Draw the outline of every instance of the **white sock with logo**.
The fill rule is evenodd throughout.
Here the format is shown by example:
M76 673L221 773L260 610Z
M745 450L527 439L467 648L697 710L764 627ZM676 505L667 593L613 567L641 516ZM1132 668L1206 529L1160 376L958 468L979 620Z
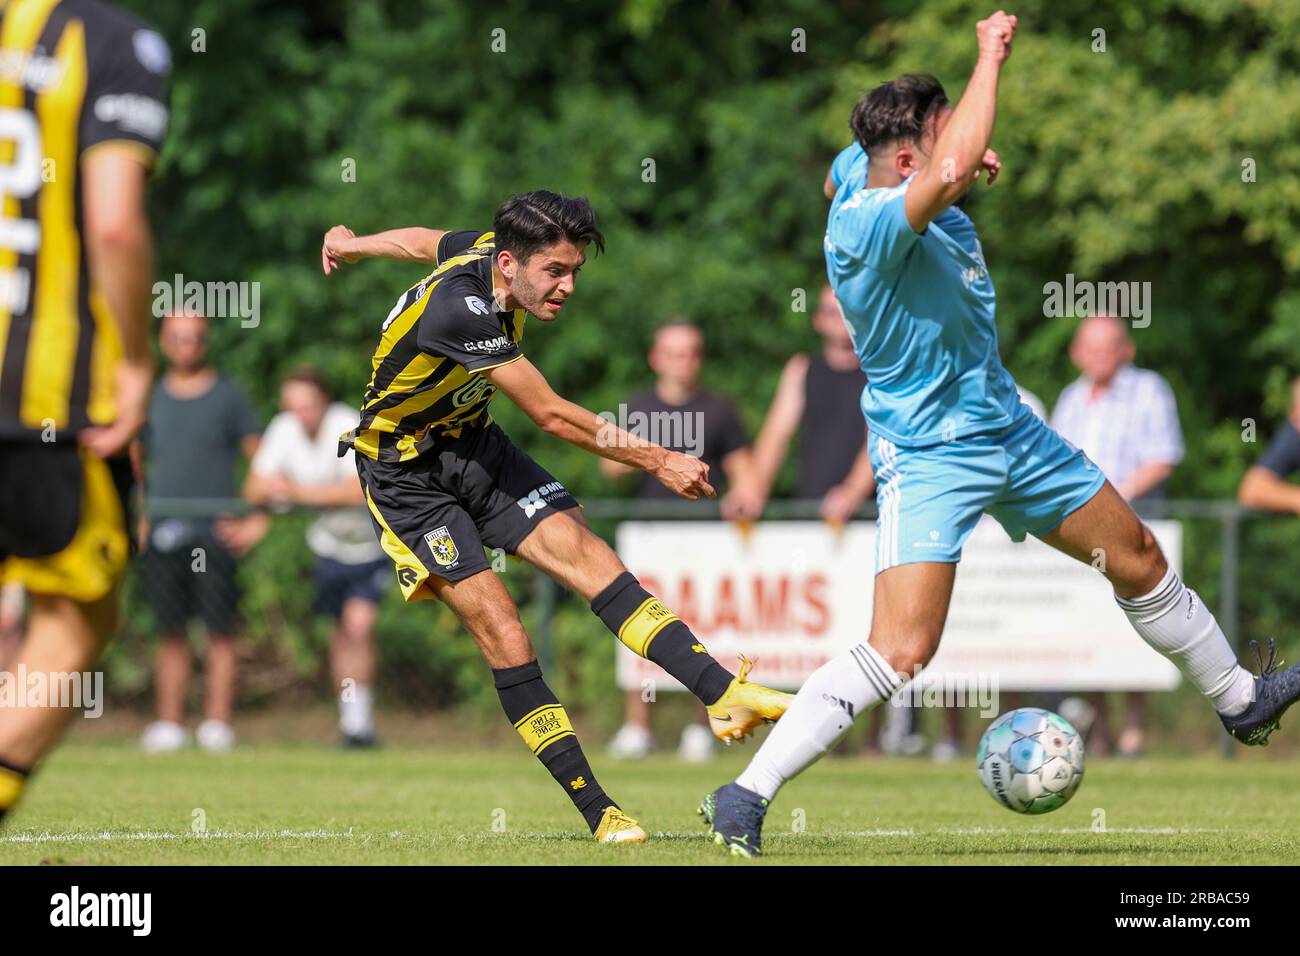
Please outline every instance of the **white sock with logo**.
M735 780L737 784L770 800L774 798L781 786L819 759L845 735L854 721L893 694L904 683L876 650L864 642L824 664L803 684L790 707L773 728L745 771Z
M365 736L373 733L373 691L369 686L357 685L341 692L339 700L340 717L339 726L342 733L354 736Z
M1184 585L1173 570L1169 569L1157 587L1148 594L1131 599L1115 598L1138 633L1153 648L1174 662L1182 672L1212 703L1219 713L1229 716L1241 714L1254 699L1254 676L1238 663L1236 655L1214 617L1195 592Z

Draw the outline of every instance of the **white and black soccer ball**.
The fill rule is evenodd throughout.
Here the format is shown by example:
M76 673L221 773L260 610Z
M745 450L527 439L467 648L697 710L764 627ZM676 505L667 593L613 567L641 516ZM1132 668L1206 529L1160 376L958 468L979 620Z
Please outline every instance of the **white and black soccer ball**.
M1084 750L1082 738L1069 723L1057 714L1040 708L1021 708L999 716L988 728L981 739L978 752L978 766L981 782L993 798L1006 807L1019 813L1040 814L1052 811L1066 803L1079 787L1084 774Z

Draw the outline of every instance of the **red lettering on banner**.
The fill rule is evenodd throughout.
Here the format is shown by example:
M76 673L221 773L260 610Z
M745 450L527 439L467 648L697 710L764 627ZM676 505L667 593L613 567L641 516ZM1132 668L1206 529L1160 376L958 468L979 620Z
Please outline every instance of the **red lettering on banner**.
M701 594L699 579L686 575L664 582L653 574L638 575L646 589L660 597L702 640L728 633L750 637L786 637L797 631L816 638L828 635L831 629L831 609L828 591L829 581L824 574L814 573L805 576L753 574L741 577L726 573L708 581L709 590Z
M733 579L728 575L724 575L719 582L717 599L712 630L715 631L727 629L741 633L745 633L748 629L743 626L737 605Z
M806 602L816 615L813 619L804 619L804 631L811 636L821 636L826 634L829 628L830 612L825 593L828 583L824 575L818 574L811 574L805 582L804 597Z
M756 631L781 633L787 629L788 623L790 579L783 575L775 582L768 582L759 576L753 579L754 604L756 611Z

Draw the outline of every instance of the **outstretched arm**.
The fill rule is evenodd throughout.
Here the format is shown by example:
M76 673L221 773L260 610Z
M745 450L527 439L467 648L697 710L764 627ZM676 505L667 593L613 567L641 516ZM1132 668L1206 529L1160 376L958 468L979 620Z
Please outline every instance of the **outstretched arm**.
M325 233L322 250L322 266L326 276L340 268L343 263L354 263L361 259L373 257L436 264L438 245L446 231L415 227L407 227L384 231L376 234L358 237L347 226L337 225Z
M906 193L905 211L908 222L917 233L923 232L931 220L953 203L974 183L982 169L989 168L989 183L995 177L998 164L996 156L987 157L994 124L998 83L1002 67L1009 56L1017 19L1000 11L977 24L979 51L978 60L966 89L935 144L928 163L917 172Z
M526 358L521 358L484 370L480 373L509 397L544 431L594 454L644 470L676 494L692 500L716 495L708 480L708 466L699 459L669 450L624 431L592 412L564 399L554 392L540 371Z

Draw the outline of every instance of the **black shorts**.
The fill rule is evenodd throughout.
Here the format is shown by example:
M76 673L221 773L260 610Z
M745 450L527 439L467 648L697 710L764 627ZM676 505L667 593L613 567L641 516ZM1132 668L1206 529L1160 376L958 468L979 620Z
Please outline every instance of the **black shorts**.
M78 445L72 435L61 442L0 442L0 582L22 584L30 593L65 596L82 603L96 602L117 588L131 552L130 515L131 468L127 458L103 460Z
M469 430L407 462L379 462L356 454L357 469L381 545L396 566L398 580L406 601L436 597L426 583L430 575L456 582L491 567L483 549L501 549L511 554L542 520L559 511L579 506L562 484L515 445L496 424L489 424L486 428Z
M210 634L234 635L240 630L237 561L214 536L207 524L161 517L152 524L149 544L139 563L138 580L162 632L169 634L183 633L191 619L200 619Z
M388 576L389 562L384 559L359 563L345 563L329 557L318 557L312 573L315 592L312 607L312 613L337 620L341 618L344 606L349 599L358 598L376 605L382 601L384 592L390 585L391 580Z

